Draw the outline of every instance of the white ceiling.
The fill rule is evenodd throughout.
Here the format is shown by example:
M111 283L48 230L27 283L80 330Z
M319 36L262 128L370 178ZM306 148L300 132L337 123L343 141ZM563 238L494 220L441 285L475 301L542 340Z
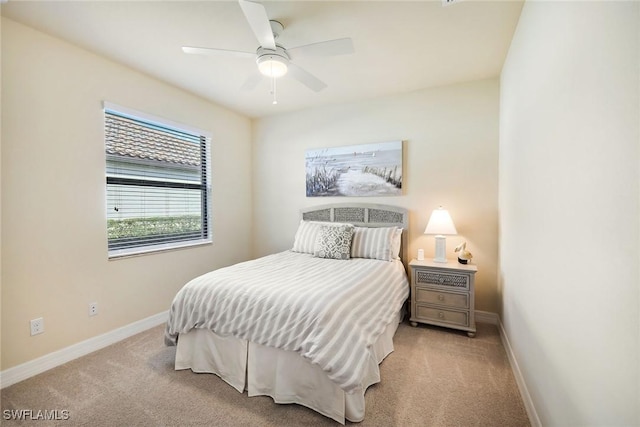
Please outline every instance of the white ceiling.
M9 0L2 8L2 15L70 42L251 117L258 117L317 106L361 100L437 86L498 76L505 57L522 8L522 1L489 1L465 0L443 7L441 1L263 1L269 17L284 24L285 30L277 42L288 48L321 41L346 37L352 38L356 54L328 58L308 57L297 59L295 63L325 82L329 87L317 93L286 76L277 81L278 105L272 105L269 80L265 78L253 91L240 90L249 75L258 72L253 59L210 57L183 54L181 46L185 45L247 51L255 51L258 44L236 1L82 1L31 1Z

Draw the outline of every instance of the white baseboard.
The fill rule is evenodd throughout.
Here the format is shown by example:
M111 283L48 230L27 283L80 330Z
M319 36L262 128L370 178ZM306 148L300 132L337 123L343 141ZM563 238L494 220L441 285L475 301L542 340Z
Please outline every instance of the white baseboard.
M503 345L507 354L509 362L513 372L528 416L532 427L542 427L542 424L536 410L525 382L524 378L517 362L516 358L503 325L498 316L498 327Z
M484 311L480 311L476 310L475 313L475 318L476 322L492 324L497 326L499 323L499 317L497 313L488 312Z
M81 342L9 369L0 372L0 389L6 387L93 352L161 324L168 320L168 310L125 326ZM498 325L500 336L513 372L532 427L542 427L541 423L534 406L505 330L498 314L484 311L475 311L475 318L477 322Z
M168 310L152 316L70 346L22 364L0 372L0 389L5 388L11 385L88 354L125 339L139 333L166 322L168 318Z

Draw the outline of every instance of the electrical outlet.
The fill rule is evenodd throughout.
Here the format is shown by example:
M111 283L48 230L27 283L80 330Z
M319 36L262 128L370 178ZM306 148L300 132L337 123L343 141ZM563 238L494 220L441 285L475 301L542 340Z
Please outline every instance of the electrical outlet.
M89 316L94 316L98 314L98 307L96 302L89 304L89 310L88 312Z
M34 319L30 321L30 324L31 336L43 333L44 331L44 320L41 316L41 318Z

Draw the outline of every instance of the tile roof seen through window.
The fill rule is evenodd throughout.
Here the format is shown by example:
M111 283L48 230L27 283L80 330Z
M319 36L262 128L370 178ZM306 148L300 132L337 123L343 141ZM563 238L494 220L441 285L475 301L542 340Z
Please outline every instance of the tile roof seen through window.
M200 144L196 136L191 139L181 138L174 134L140 124L133 120L107 113L105 119L106 154L109 154L141 159L158 161L191 166L200 166L201 162Z

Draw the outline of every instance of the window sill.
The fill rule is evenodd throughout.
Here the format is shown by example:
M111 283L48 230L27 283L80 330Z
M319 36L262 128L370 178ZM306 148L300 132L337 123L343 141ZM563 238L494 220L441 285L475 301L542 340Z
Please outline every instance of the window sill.
M169 243L161 245L157 245L127 249L122 249L109 251L108 258L109 260L113 260L148 255L163 252L178 250L194 247L213 244L211 239L200 240L178 243Z

